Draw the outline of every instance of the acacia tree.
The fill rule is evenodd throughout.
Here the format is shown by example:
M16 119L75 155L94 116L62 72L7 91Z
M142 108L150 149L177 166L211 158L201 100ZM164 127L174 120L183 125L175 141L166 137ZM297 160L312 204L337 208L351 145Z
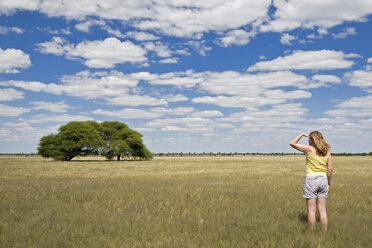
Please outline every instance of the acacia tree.
M102 124L92 121L86 121L84 122L71 122L59 128L59 133L45 136L40 139L38 150L39 154L44 157L51 157L57 160L69 161L76 156L84 156L90 154L101 154L107 157L108 159L112 159L116 156L119 161L122 156L127 157L131 156L135 158L146 159L151 159L153 156L151 152L147 149L143 143L141 134L129 128L126 124L115 121L109 121L101 123Z
M93 153L97 153L104 142L98 131L94 125L94 122L90 121L82 122L73 121L75 122L70 122L64 125L59 128L59 133L45 136L40 139L38 150L39 154L44 157L51 157L57 160L69 161L73 158L78 155L83 156Z
M115 121L107 121L101 123L101 134L105 143L103 154L110 160L116 157L118 161L122 157L130 157L144 159L151 159L153 156L149 150L144 146L142 139L142 135L138 132L129 128L126 124Z

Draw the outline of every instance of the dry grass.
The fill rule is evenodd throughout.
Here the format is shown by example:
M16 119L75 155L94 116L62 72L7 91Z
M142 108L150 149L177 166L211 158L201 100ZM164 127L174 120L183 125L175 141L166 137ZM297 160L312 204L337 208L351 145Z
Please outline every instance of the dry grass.
M368 247L372 242L370 231L372 224L372 157L334 157L335 173L328 203L329 220L330 224L328 233L324 236L320 230L311 233L307 230L305 203L301 196L304 171L304 156L273 157L269 156L223 157L160 157L148 162L132 161L104 161L93 157L69 162L57 162L36 157L22 157L0 156L0 247L7 247Z

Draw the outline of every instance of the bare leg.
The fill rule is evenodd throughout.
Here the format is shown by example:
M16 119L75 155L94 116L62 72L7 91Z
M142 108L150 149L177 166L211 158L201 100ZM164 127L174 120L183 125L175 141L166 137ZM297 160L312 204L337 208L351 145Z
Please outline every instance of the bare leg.
M326 209L326 199L320 198L318 198L317 201L317 205L320 217L320 219L324 232L328 231L327 230L328 225L328 221Z
M315 226L316 220L316 199L306 199L307 207L307 211L308 221L310 229L311 230L313 230Z

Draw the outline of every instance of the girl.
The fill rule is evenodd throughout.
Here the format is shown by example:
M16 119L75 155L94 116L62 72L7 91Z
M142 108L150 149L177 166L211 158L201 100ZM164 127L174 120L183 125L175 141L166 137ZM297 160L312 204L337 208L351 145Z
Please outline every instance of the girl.
M306 154L306 175L303 186L303 196L306 200L307 207L308 221L311 230L313 230L316 222L316 209L318 209L322 226L325 232L327 231L328 221L326 209L326 200L327 198L333 170L332 165L332 161L330 151L330 146L319 131L313 131L308 135L303 133L298 136L289 144L294 148ZM299 140L304 136L309 138L308 142L309 145L298 144Z

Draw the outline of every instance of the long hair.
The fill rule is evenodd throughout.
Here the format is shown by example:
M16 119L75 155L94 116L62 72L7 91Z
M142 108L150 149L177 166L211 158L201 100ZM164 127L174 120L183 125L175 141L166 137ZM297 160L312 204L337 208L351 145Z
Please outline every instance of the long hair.
M318 154L318 155L322 156L326 156L328 152L331 147L320 132L318 131L314 131L309 134L309 135L313 142L314 147L315 147Z

